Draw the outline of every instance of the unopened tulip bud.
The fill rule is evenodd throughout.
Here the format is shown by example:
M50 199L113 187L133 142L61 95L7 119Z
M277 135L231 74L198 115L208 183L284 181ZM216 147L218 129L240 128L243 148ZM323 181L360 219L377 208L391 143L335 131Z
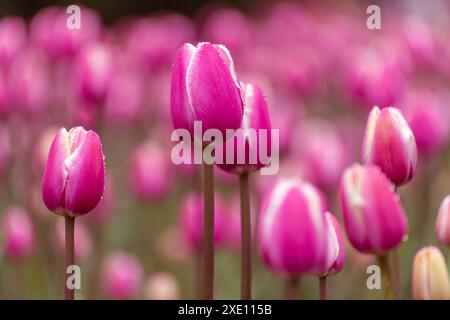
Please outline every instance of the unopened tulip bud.
M326 212L325 216L326 218L328 230L327 235L328 242L327 249L328 251L324 275L330 275L335 274L341 271L344 265L346 253L345 244L343 236L340 225L335 216L331 212Z
M412 290L413 298L417 300L446 300L450 299L450 286L447 266L444 257L438 248L431 246L421 249L416 255L413 262L412 281Z
M170 191L172 187L172 175L170 159L167 152L160 146L153 142L147 142L137 147L132 156L131 163L131 167L130 180L131 188L136 197L141 200L156 200L164 198Z
M109 45L102 43L92 43L84 47L77 58L75 69L75 89L79 98L89 101L98 102L104 99L107 89L113 73L114 63L113 50Z
M241 84L244 97L244 112L241 126L236 132L233 138L228 140L224 145L222 157L224 164L219 165L219 167L229 172L238 173L247 172L257 170L267 165L271 152L271 127L266 99L260 87L254 84ZM233 155L233 163L227 163L227 150L232 149L234 150ZM260 158L261 153L269 158L264 159Z
M171 274L163 272L159 272L150 276L147 281L145 287L145 292L147 299L152 300L176 300L180 298L180 290L177 282L175 278Z
M42 184L42 196L45 204L50 211L63 216L67 215L72 217L88 213L95 208L103 195L105 179L104 159L101 142L99 136L92 130L87 131L81 127L74 127L68 133L65 128L61 128L51 144L45 169Z
M411 180L415 172L417 163L417 149L414 135L400 110L390 107L381 109L374 107L370 113L367 124L362 151L362 158L364 163L370 163L380 167L382 170L395 185L401 185Z
M25 258L31 254L34 248L34 243L35 239L34 234L34 230L31 218L25 210L19 207L9 207L2 218L2 226L5 244L4 245L4 249L7 256L12 259L20 259Z
M325 217L326 207L324 196L311 184L295 179L281 179L273 188L264 201L260 213L258 225L259 250L264 262L272 271L286 275L297 276L304 274L321 275L327 258L327 222Z
M362 166L358 164L354 164L345 170L341 179L339 196L341 202L344 221L346 232L350 242L354 248L363 253L372 253L380 255L398 246L405 236L407 231L407 218L398 196L394 191L394 187L388 179L379 168L371 165Z
M204 210L203 203L203 195L195 193L191 193L186 196L181 205L181 226L184 240L189 248L194 251L200 250L201 248L203 237ZM214 229L215 229L214 238L215 243L219 246L224 244L226 241L226 233L228 225L228 215L226 212L225 206L221 198L216 195L215 202Z
M123 299L123 300L135 298L139 291L143 276L143 270L141 264L134 255L122 252L111 254L104 263L104 276L103 283L105 292L108 298L113 299Z
M436 237L439 242L448 246L450 246L450 195L445 197L440 207L436 221L435 227L435 231Z
M195 47L187 42L179 49L173 69L171 88L171 112L173 125L176 129L180 128L187 129L194 137L194 121L201 121L203 131L213 128L220 130L224 136L227 129L235 129L240 127L243 113L243 102L241 97L240 86L234 70L234 65L229 51L222 45L214 45L210 43L200 43Z

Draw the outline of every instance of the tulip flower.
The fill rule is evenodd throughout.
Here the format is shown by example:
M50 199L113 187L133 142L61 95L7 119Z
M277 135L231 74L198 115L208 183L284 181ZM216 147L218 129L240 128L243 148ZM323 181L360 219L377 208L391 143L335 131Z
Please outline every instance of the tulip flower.
M79 54L75 63L74 88L76 95L82 100L86 100L90 102L99 103L104 99L114 71L114 56L112 47L105 43L95 42L83 47Z
M131 164L130 185L135 197L141 200L154 200L163 199L170 191L172 187L172 175L170 159L165 151L156 143L149 141L137 147L132 156Z
M65 217L66 228L65 232L66 258L66 269L74 263L74 231L75 217L88 213L94 209L103 195L105 178L104 159L101 142L99 136L91 130L87 131L81 127L75 127L68 132L64 127L59 130L50 147L42 181L42 195L44 203L50 211ZM65 298L74 300L74 290L65 284ZM66 283L71 273L66 273Z
M445 197L439 209L436 221L435 228L435 232L437 240L441 243L445 245L450 246L450 195Z
M262 159L260 155L261 153L270 157L271 153L271 126L266 101L262 91L256 84L240 84L244 93L244 113L240 130L236 131L235 136L224 143L223 152L222 156L225 164L220 164L219 167L229 172L238 173L240 181L241 200L242 242L242 273L243 277L241 297L246 300L251 299L251 235L249 187L249 173L267 165L270 158ZM227 163L227 150L233 150L234 158L232 163ZM265 132L265 136L261 134L263 129Z
M105 261L103 268L103 284L105 292L108 298L119 300L133 299L139 292L143 276L143 270L141 264L134 255L123 252L117 252L110 255Z
M390 272L390 281L386 276L390 268L387 265L386 254L398 246L406 236L407 228L407 219L402 206L392 184L379 168L371 165L362 166L355 164L345 170L341 179L339 194L341 203L345 227L349 240L353 247L363 253L372 253L378 256L385 281L385 294L389 297L395 293L398 299L401 295L401 288L397 281L395 292L391 290L391 283L398 280L394 278L394 274Z
M19 52L24 48L27 40L27 34L25 21L19 17L6 17L0 20L0 70L8 66Z
M413 262L412 281L412 295L415 300L450 300L450 285L447 266L444 257L438 248L431 246L418 250Z
M354 248L363 253L383 254L399 245L405 236L407 231L407 219L405 213L398 196L394 191L394 187L383 173L377 167L370 165L363 166L355 164L345 170L341 179L339 194L341 203L345 227L350 242Z
M32 221L29 215L23 208L17 207L11 207L7 209L2 218L2 224L4 243L4 249L6 256L14 260L19 260L28 257L33 252L35 241L34 229Z
M415 172L417 163L417 149L414 135L408 124L404 118L400 110L391 107L381 109L374 107L370 113L367 124L362 151L362 158L364 163L370 163L379 166L391 181L398 186L406 183L412 178Z
M266 266L274 272L287 276L291 279L297 279L303 274L321 275L327 260L327 232L328 228L325 213L327 209L324 197L312 184L296 179L281 179L263 201L258 222L259 251Z
M202 125L202 130L215 129L219 130L226 137L226 129L238 129L242 121L243 107L239 82L235 73L233 61L229 52L223 45L214 45L210 43L199 43L196 47L186 42L179 50L172 72L171 93L171 112L172 122L175 128L188 130L194 137L194 122L199 121ZM201 281L202 285L202 299L213 299L214 269L214 167L210 164L204 163L204 204L205 208L204 223L203 268Z
M159 272L152 275L148 278L146 282L145 289L146 298L150 300L175 300L179 299L180 295L180 291L179 286L175 278L171 274L164 272Z
M339 223L333 214L329 212L325 212L325 216L327 223L327 242L328 240L327 249L327 257L325 265L324 274L319 277L319 281L320 299L325 301L326 297L326 278L330 275L336 274L341 271L344 265L346 252L344 239L342 233Z

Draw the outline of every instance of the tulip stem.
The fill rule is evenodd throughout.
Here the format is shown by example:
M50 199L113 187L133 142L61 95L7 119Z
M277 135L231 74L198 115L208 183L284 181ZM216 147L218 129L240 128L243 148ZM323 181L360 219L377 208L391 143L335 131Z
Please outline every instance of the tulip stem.
M326 281L327 277L326 276L323 276L319 277L319 286L320 296L320 300L327 300L326 285Z
M201 272L201 299L208 300L213 300L214 278L214 168L213 164L208 164L204 162L203 164L204 172L204 231Z
M251 228L249 184L249 176L247 172L240 174L240 193L241 215L241 285L241 300L251 300L252 273L251 248Z
M74 288L69 288L68 283L69 278L71 274L67 272L69 267L75 264L74 253L74 237L75 217L65 216L65 279L64 283L65 293L65 300L74 300Z
M381 271L382 285L382 287L385 298L390 300L394 298L394 290L391 277L389 270L389 266L388 262L387 255L379 255L378 258L379 263Z
M292 277L288 277L285 281L285 300L295 300L299 299L299 284L300 280L299 277L291 276Z
M401 280L400 259L400 247L393 249L391 253L390 254L390 258L391 270L393 281L395 288L395 299L400 300L402 299L402 289Z

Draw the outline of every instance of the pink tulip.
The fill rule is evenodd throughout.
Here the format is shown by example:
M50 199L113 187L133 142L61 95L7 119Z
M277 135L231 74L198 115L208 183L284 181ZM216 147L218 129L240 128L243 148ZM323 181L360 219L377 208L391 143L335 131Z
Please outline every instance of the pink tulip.
M311 184L295 179L282 179L275 185L269 195L264 199L259 218L258 225L259 251L265 264L274 272L296 276L307 274L322 275L327 256L327 223L325 215L326 207L324 196Z
M203 215L204 210L203 205L203 195L191 192L187 195L182 202L180 212L181 229L186 245L193 251L199 251L201 248L203 237ZM228 225L228 216L224 202L217 194L215 197L215 211L214 220L215 226L214 240L217 246L225 245L226 240L226 233Z
M439 249L432 246L423 248L417 252L413 262L412 281L412 295L415 300L450 300L450 282L446 262L444 257Z
M119 299L123 300L135 298L139 292L143 276L143 269L140 263L134 255L123 252L117 252L110 255L106 260L103 267L103 283L105 292L108 298L113 299Z
M394 187L385 175L376 167L371 165L363 166L355 164L345 170L342 176L339 193L346 232L349 239L354 248L363 253L372 253L380 255L398 246L407 234L407 218L398 196L394 191Z
M2 218L2 225L4 241L4 249L7 256L12 259L22 259L28 257L33 252L35 243L34 227L31 219L27 212L23 208L17 207L11 207L7 209Z
M171 274L164 272L159 272L152 275L147 279L145 287L146 298L150 300L176 300L180 298L180 291L179 286L175 278Z
M103 100L114 71L115 60L114 59L113 49L107 43L95 42L84 47L79 54L75 63L74 85L78 98L94 102L99 102Z
M9 83L11 104L21 111L25 113L37 114L42 112L47 108L51 98L49 93L51 92L50 87L49 70L49 66L45 56L33 48L29 49L20 53L12 63L9 75Z
M310 119L305 125L298 128L298 136L301 137L301 142L298 146L297 151L299 159L304 167L304 171L309 181L311 181L322 188L328 190L334 189L338 185L340 176L348 163L348 150L346 149L337 129L329 123L316 121ZM327 151L323 152L323 145L327 145Z
M89 257L92 253L93 245L91 237L89 233L84 224L78 221L75 227L74 239L75 247L74 245L75 253L75 257L78 259L85 259ZM65 246L65 225L63 219L58 219L56 226L56 232L57 248L61 254L64 254Z
M12 109L11 102L11 96L8 83L8 76L7 72L1 71L0 72L0 118L7 118L10 114Z
M244 113L240 129L238 130L233 139L229 139L224 145L222 156L224 164L218 166L227 171L235 173L249 172L259 169L267 164L267 160L261 159L260 155L261 149L266 150L261 153L270 157L271 153L271 128L269 115L266 100L260 87L254 84L241 85L242 91L244 95ZM229 148L234 148L234 160L232 164L226 163L227 152L225 151ZM260 140L260 131L266 130L266 137ZM245 150L245 154L241 153Z
M133 192L136 197L141 200L156 200L164 198L171 190L172 186L172 172L170 160L168 154L160 145L150 141L138 146L132 155L130 178L130 185Z
M100 200L104 190L104 182L105 178L104 159L101 142L99 136L91 130L87 131L81 127L74 127L68 133L65 128L61 128L54 139L50 148L42 182L42 194L44 202L49 210L61 215L75 216L85 214L93 210Z
M101 32L101 20L99 15L94 11L80 5L80 14L81 22L80 29L71 29L67 28L67 21L69 16L66 12L66 8L53 6L42 9L34 16L31 22L30 29L32 42L44 50L51 59L68 57L69 58L73 57L84 45L98 38Z
M26 43L27 39L27 34L25 21L19 17L6 17L0 20L0 69L7 67L11 62L20 52L24 47Z
M435 228L435 234L438 241L443 244L450 246L450 195L445 197L439 209L436 221Z
M325 216L326 218L328 230L327 236L328 242L327 249L328 247L327 261L325 265L325 270L324 275L330 275L335 274L341 271L344 265L345 261L346 251L344 239L341 229L341 227L335 216L329 212L326 212Z
M173 125L176 129L181 128L189 130L193 138L194 132L194 121L201 121L203 131L213 128L220 130L224 136L227 129L237 129L241 123L243 112L243 102L241 97L240 86L235 73L232 59L228 50L222 45L215 45L208 43L200 43L196 47L187 43L179 49L172 73L171 94L171 112Z
M415 91L409 95L402 104L402 110L414 134L418 150L429 153L441 150L447 144L449 131L447 124L449 118L449 114L437 96L431 92L419 92Z
M7 169L11 159L11 154L13 151L10 131L5 127L0 127L0 178L4 176L7 171Z
M415 172L417 163L417 149L414 135L408 124L404 118L400 110L391 107L382 109L374 107L370 113L367 123L365 135L362 150L362 158L364 163L370 163L379 166L392 182L397 185L401 185L411 180Z

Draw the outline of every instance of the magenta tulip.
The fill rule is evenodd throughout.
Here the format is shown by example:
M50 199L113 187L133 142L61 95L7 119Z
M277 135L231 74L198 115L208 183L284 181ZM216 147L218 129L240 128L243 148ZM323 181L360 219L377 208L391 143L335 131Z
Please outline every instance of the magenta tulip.
M105 292L108 298L113 299L119 299L123 300L135 298L139 292L143 276L143 269L138 259L134 255L123 252L112 253L105 261L103 267L104 273L103 284Z
M364 163L369 163L379 166L381 169L394 184L401 185L411 180L415 172L417 163L417 149L414 135L408 124L404 118L400 110L391 107L382 109L374 107L370 113L367 124L362 151L362 158Z
M26 43L27 39L27 33L25 21L21 18L12 16L10 17L6 17L0 20L0 69L7 67L15 57L24 47Z
M132 156L131 163L130 182L131 188L137 199L144 200L156 200L164 198L170 191L172 187L172 175L170 159L164 149L156 143L149 141L137 147Z
M240 173L253 171L261 168L268 164L266 160L261 159L260 154L260 149L265 148L263 154L270 158L271 152L271 125L266 100L262 91L258 85L249 83L251 84L241 84L244 100L244 112L241 126L233 138L228 140L224 145L222 157L224 163L218 166L227 171L235 173ZM232 164L225 163L227 155L226 151L229 147L234 149L234 160ZM262 141L260 138L260 130L266 130L266 135ZM241 154L245 151L244 155Z
M436 221L435 228L435 233L437 240L441 243L445 245L450 246L450 196L446 196L443 201L439 209Z
M54 139L50 148L43 178L42 189L42 194L44 202L49 210L60 215L73 217L79 215L86 214L95 208L102 196L104 189L105 176L104 167L104 159L101 142L99 136L91 130L87 131L81 127L76 127L67 132L66 128L61 128Z
M327 248L328 248L327 260L325 266L325 270L324 275L330 275L335 274L341 271L345 263L346 251L344 239L341 229L341 227L335 216L331 212L326 212L325 216L326 218L328 230L327 236L328 242Z
M264 262L272 271L293 276L298 276L305 274L321 275L327 258L327 240L326 233L328 228L325 215L326 207L324 196L311 184L295 179L281 179L264 200L260 213L258 225L259 250Z
M240 86L235 73L233 61L229 52L223 45L214 45L210 43L200 43L195 47L187 42L179 49L173 69L171 88L171 112L173 124L176 129L181 128L189 130L192 136L194 132L194 121L201 121L203 130L214 128L219 130L225 135L226 129L235 129L240 127L243 113L243 102L241 97Z
M350 242L354 248L363 253L371 253L382 255L399 245L406 235L407 231L407 218L398 196L394 191L394 187L385 175L381 172L379 168L371 165L363 166L355 164L345 170L342 177L340 187L340 198L346 232Z
M4 241L4 248L6 256L14 260L26 258L32 253L35 246L35 237L33 224L31 218L23 208L17 207L11 207L7 209L2 218L2 225Z

